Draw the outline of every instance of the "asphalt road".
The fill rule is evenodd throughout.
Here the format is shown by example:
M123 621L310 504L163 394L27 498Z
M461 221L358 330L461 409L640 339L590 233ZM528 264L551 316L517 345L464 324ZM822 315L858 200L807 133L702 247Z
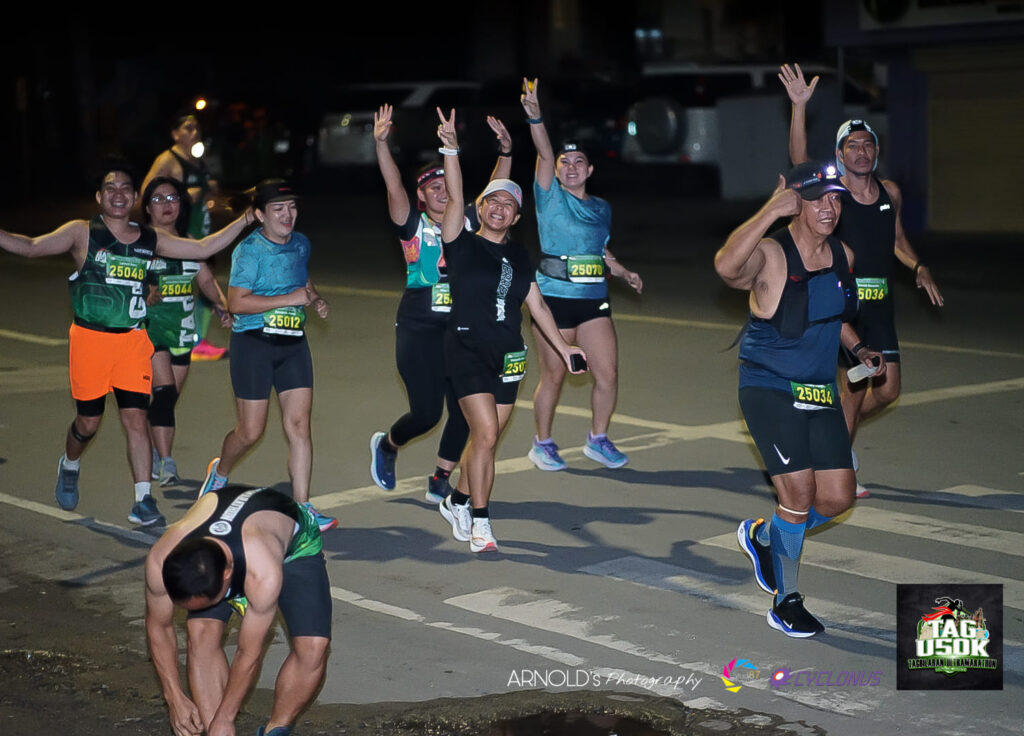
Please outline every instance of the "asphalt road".
M309 328L315 368L313 501L341 521L324 539L335 600L334 650L318 704L412 703L513 693L586 691L654 696L737 723L739 712L766 713L801 733L1020 734L1024 677L1024 464L1024 320L1020 309L1022 252L1010 238L962 234L914 238L947 297L941 312L925 304L906 273L895 289L903 350L904 392L896 407L864 426L859 436L860 479L872 493L840 521L807 538L800 588L828 631L812 640L794 641L766 627L767 597L759 592L733 534L740 519L771 513L772 499L736 405L736 350L727 350L745 316L745 296L723 286L710 265L714 250L754 206L701 198L649 179L594 184L614 205L613 249L646 283L641 297L616 284L612 298L620 344L620 398L610 434L631 459L624 469L608 471L582 456L590 398L585 378L565 385L554 433L570 469L542 474L525 458L534 431L530 401L537 371L525 378L519 406L501 442L491 512L500 554L473 556L423 496L440 430L402 450L395 492L378 490L368 475L368 438L405 411L405 396L393 364L393 319L404 277L399 249L388 231L382 186L369 178L364 186L337 187L303 201L298 225L313 241L312 275L331 304L331 317ZM4 558L41 578L93 586L140 632L143 605L140 563L151 536L127 522L132 489L114 404L83 460L81 505L72 513L59 512L53 501L53 472L73 410L66 382L69 257L28 261L4 255L0 259L4 324L0 334L0 529L72 548L58 563L36 553ZM1003 690L970 692L896 690L896 583L1002 583L1006 647ZM181 516L234 417L227 361L194 364L179 406L175 457L187 483L155 492L169 519ZM263 440L232 476L232 481L287 488L284 439L274 409ZM779 668L880 673L878 686L771 688L768 675ZM93 209L87 200L0 212L0 227L36 234ZM259 686L270 687L287 645L281 632L269 646ZM721 676L734 658L757 666L730 672L739 692L727 690ZM517 227L526 242L535 243L529 211ZM215 271L226 281L227 258L220 258ZM227 334L214 330L213 341L226 345Z

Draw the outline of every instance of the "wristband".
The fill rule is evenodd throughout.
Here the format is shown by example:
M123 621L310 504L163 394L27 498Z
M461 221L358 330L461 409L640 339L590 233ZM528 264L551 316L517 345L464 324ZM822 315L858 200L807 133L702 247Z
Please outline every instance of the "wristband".
M855 355L862 349L868 347L865 342L861 341L854 345L850 350L851 354Z
M511 151L507 152L504 152L499 150L498 155L500 157L509 157L513 156Z
M919 260L914 267L913 272L915 276L916 276L919 270L924 264Z
M459 154L459 148L440 147L438 150L439 153L446 156L454 156Z
M535 118L527 118L526 121L529 124L539 124L543 122L543 118L542 117L539 117Z

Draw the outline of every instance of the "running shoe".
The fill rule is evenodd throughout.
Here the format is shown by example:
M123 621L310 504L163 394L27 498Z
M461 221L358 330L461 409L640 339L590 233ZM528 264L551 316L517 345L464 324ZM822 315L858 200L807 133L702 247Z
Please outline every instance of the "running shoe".
M453 536L457 541L467 542L471 540L471 533L472 523L470 507L468 503L463 505L453 504L450 496L449 496L439 503L439 510L442 516L451 524Z
M472 520L472 529L470 543L470 550L475 553L490 551L498 551L498 547L492 532L489 518L477 518Z
M313 507L312 503L307 501L302 504L305 509L317 523L321 532L324 532L337 526L337 518L322 514Z
M545 471L556 471L564 469L568 466L558 453L558 446L552 441L541 443L534 437L532 447L528 454L528 458L535 464L538 469Z
M377 432L370 439L371 464L370 469L371 476L376 484L384 490L393 490L396 484L395 473L395 463L397 456L397 452L387 449L386 432Z
M191 357L191 361L215 361L221 359L227 352L227 348L216 347L204 339L198 342L192 350Z
M775 593L775 576L771 558L770 547L759 542L756 535L758 531L764 524L764 519L747 519L740 524L737 530L737 539L740 547L750 559L753 565L755 580L759 588L765 592L771 594Z
M825 630L823 625L805 609L803 603L804 597L796 591L788 595L779 603L774 604L772 609L767 612L767 621L770 627L794 638L807 638L823 632Z
M856 498L866 498L870 496L869 490L858 482L856 488Z
M428 479L428 488L425 495L425 500L432 503L440 503L452 493L452 488L447 478L438 478L431 475Z
M60 508L67 511L73 510L77 506L79 499L78 483L79 475L79 470L71 470L64 467L64 461L65 457L62 455L58 463L58 475L55 490L55 494L56 500Z
M595 438L589 433L582 452L589 458L604 465L609 468L618 468L624 466L628 461L628 457L617 449L613 442L605 436Z
M161 486L168 486L177 484L180 480L176 463L172 457L166 457L161 460L158 475L159 482Z
M199 489L198 498L212 490L216 490L226 485L226 479L223 481L216 477L216 472L219 466L220 457L215 457L208 465L207 473L203 482Z
M266 726L260 726L257 732L257 736L291 736L292 730L290 726L284 726L276 727L269 731L265 730Z
M129 521L142 526L148 526L156 524L161 525L165 525L165 519L158 509L155 501L152 496L147 494L142 500L134 504L128 516Z

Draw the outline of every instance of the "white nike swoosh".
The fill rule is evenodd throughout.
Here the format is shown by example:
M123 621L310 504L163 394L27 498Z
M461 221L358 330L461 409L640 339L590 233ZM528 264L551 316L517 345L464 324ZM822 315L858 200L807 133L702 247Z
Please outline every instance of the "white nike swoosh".
M773 443L773 447L777 453L780 459L784 465L788 465L791 459L784 457L778 447Z

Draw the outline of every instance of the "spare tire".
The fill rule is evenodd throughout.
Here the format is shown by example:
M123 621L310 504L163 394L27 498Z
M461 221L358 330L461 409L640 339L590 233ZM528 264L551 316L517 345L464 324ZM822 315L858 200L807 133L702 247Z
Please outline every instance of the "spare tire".
M685 137L686 127L685 110L674 100L667 97L653 97L642 100L634 105L632 115L637 143L643 152L650 155L665 155L677 152Z

